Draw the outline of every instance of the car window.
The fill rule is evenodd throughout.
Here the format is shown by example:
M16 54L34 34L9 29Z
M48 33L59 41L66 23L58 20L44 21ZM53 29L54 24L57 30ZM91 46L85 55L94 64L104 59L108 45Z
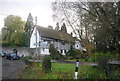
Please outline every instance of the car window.
M16 56L16 54L11 54L11 56Z
M2 51L0 51L0 53L5 53Z

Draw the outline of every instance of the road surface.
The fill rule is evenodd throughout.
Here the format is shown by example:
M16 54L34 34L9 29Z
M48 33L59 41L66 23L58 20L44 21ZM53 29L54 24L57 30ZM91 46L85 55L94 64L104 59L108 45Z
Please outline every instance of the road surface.
M2 79L17 79L18 74L19 75L25 64L20 60L11 60L3 58L2 59Z

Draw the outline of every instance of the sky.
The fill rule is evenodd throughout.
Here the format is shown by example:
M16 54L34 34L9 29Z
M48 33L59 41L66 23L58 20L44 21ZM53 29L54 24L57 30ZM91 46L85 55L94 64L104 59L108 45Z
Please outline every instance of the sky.
M4 25L4 17L5 19L8 15L12 15L19 16L21 17L23 21L26 21L29 14L30 12L32 15L32 16L34 19L34 21L36 16L37 18L37 25L43 26L44 27L48 27L46 26L50 25L54 27L56 26L56 22L54 22L52 17L53 11L52 12L52 7L51 3L55 0L0 0L0 31L1 29Z
M56 22L58 21L53 21L52 13L53 15L52 7L51 3L55 1L56 0L0 0L0 30L1 30L3 26L4 28L4 17L5 19L8 15L12 15L19 16L21 17L23 21L26 21L29 14L30 12L32 15L32 16L34 19L34 21L36 16L37 18L37 25L44 26L42 27L47 27L49 25L53 26L54 29L56 25ZM67 28L69 33L71 32L71 29L69 28ZM74 0L66 0L69 1L76 1ZM83 1L85 0L80 0ZM61 1L63 0L59 0ZM96 0L92 0L94 1ZM101 1L103 0L99 0Z

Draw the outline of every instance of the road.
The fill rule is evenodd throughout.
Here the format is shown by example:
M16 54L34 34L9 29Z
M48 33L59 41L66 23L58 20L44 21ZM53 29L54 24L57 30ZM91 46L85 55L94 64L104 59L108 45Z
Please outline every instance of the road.
M17 79L17 77L23 68L25 64L20 60L11 60L3 58L2 59L2 79Z

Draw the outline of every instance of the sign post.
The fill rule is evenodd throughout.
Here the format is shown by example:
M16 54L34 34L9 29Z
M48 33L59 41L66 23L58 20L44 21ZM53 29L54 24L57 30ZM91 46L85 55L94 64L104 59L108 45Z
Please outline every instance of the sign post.
M74 79L78 79L77 75L78 77L78 71L79 61L76 57L76 65L75 72Z

